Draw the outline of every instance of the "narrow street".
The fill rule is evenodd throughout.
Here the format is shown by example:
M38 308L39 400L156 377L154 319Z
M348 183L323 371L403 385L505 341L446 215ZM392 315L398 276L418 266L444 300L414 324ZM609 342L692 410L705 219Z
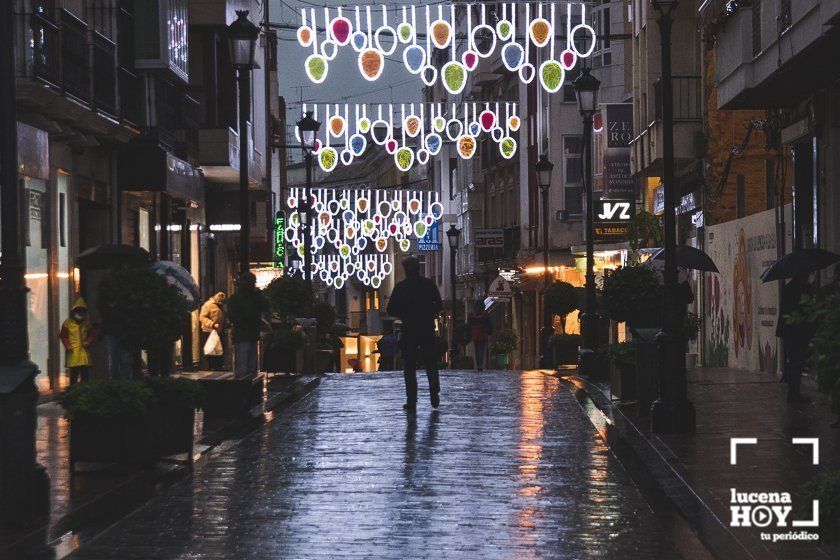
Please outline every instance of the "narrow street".
M555 377L538 372L492 372L442 372L442 407L435 413L422 398L414 422L402 412L403 382L399 374L338 375L327 378L312 394L231 449L208 462L187 479L72 554L72 559L274 558L678 558L650 508L566 388ZM427 396L423 379L420 397Z

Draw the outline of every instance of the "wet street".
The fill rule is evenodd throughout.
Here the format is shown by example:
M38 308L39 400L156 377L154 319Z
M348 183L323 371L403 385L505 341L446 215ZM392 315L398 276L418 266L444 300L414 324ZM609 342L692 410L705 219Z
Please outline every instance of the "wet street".
M313 393L232 448L202 465L192 478L183 481L69 556L74 559L357 558L677 558L652 511L566 388L555 377L538 372L442 372L442 408L432 413L423 378L416 420L408 420L401 408L404 398L401 374L329 376Z

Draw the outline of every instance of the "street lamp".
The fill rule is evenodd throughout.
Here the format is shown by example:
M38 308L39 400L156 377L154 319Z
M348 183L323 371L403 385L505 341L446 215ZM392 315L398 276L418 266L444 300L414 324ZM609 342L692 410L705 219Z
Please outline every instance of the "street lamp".
M591 74L589 68L584 67L581 73L573 82L581 115L583 119L583 169L585 209L586 257L585 290L584 309L580 319L583 333L583 342L579 357L579 369L582 374L591 375L595 372L595 351L598 346L599 319L597 313L596 293L594 267L594 193L592 173L592 140L593 118L598 108L598 93L601 82Z
M305 159L306 169L306 185L303 204L299 208L301 225L303 229L304 257L304 276L308 290L312 291L311 248L311 192L312 182L313 150L316 144L317 134L322 124L314 119L311 111L307 111L303 118L297 124Z
M450 250L450 270L451 304L452 308L451 315L450 350L451 366L454 370L455 365L456 347L457 341L455 331L456 331L457 317L456 287L456 259L461 231L453 223L446 233Z
M297 252L291 254L289 261L289 267L292 272L292 274L296 274L300 273L302 263L300 257Z
M652 0L653 6L660 15L658 22L661 44L662 141L664 206L664 297L663 330L656 336L660 355L660 396L651 406L651 430L657 433L693 433L696 428L696 415L694 407L687 397L685 350L677 294L676 237L676 221L675 210L676 194L674 148L672 71L671 66L671 35L673 20L672 14L679 0Z
M260 31L248 18L248 10L236 10L237 19L228 26L227 31L231 61L238 73L237 77L239 89L239 183L240 205L240 273L248 271L250 263L250 203L248 181L248 167L249 157L247 139L247 123L250 112L250 73L254 66L254 59L256 44Z
M539 159L535 166L538 183L542 198L543 261L544 267L543 274L544 278L543 301L543 325L540 344L541 352L541 367L551 367L548 361L548 346L550 334L552 330L552 319L546 303L549 285L549 195L551 183L551 177L554 166L545 155L540 155Z

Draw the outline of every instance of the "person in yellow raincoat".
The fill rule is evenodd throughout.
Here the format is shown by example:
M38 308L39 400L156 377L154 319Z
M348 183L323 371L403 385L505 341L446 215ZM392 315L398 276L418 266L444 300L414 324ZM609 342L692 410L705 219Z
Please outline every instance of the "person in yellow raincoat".
M83 298L78 298L71 310L71 315L63 322L60 332L60 338L66 350L66 366L70 373L70 384L88 380L91 363L88 347L94 342L93 329L88 317L88 308Z

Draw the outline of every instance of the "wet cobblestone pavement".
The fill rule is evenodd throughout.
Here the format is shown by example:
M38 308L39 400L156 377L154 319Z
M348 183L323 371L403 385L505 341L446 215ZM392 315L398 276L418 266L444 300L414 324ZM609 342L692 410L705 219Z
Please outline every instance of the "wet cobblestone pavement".
M415 421L408 420L401 408L404 397L401 375L388 374L335 376L325 380L315 392L229 450L197 469L194 477L180 483L72 554L73 559L358 558L674 558L678 557L649 507L568 391L554 377L538 372L442 372L442 407L431 413L427 400L421 400Z

